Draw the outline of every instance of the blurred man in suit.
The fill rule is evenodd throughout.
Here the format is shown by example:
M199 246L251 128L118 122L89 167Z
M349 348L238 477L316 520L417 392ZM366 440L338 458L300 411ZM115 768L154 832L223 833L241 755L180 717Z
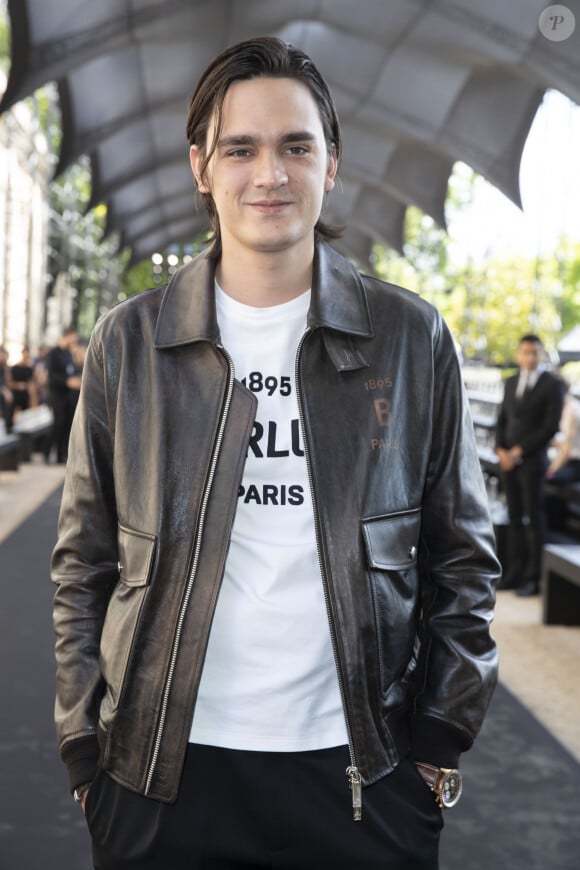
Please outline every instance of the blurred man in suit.
M507 570L497 589L515 589L517 595L528 596L538 594L542 550L544 538L543 483L547 464L547 447L558 429L562 406L562 389L559 381L547 371L544 362L544 349L540 338L534 334L526 334L520 340L515 358L521 371L506 381L503 401L500 409L496 431L496 452L499 458L503 486L506 494L510 522Z

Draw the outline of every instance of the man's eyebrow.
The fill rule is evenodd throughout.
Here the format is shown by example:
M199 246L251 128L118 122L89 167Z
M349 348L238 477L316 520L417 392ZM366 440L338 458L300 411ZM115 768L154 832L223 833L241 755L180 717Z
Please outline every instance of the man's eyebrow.
M282 143L300 142L309 141L314 141L316 137L312 132L308 131L296 131L285 134L280 138Z
M238 135L234 134L232 135L223 137L217 142L217 147L222 148L236 146L252 145L256 143L256 138L248 135Z
M255 145L259 142L259 137L239 134L233 134L220 138L217 144L217 148L240 147L251 145ZM311 131L294 131L283 134L280 138L281 144L286 144L296 142L307 142L314 141L316 137Z

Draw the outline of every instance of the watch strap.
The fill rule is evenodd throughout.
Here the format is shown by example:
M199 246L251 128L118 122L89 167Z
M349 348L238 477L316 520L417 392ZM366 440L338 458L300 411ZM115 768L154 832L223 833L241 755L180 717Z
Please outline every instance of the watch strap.
M416 762L417 769L424 780L431 789L435 797L437 805L442 809L448 809L456 805L460 798L462 793L462 779L461 774L457 768L439 768L424 762Z
M426 783L433 791L436 791L437 782L442 769L423 762L416 762L416 766L419 772Z

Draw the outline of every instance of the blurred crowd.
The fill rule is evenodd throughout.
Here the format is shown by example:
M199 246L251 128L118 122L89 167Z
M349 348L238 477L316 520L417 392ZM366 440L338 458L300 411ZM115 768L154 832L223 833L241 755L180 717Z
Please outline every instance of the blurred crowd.
M17 360L11 361L5 348L0 345L0 435L11 433L21 420L37 408L49 408L52 416L52 427L44 445L45 460L64 464L67 458L68 440L75 410L77 405L86 350L86 342L78 336L75 329L67 328L63 332L57 344L53 347L40 346L33 356L29 347L24 346Z

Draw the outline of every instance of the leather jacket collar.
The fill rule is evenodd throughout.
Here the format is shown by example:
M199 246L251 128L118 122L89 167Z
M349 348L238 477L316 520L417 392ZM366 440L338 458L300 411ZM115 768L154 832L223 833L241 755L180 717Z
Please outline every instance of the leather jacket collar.
M166 288L161 306L154 337L154 346L159 349L179 346L204 340L219 344L220 337L216 314L213 289L216 261L203 254L177 271ZM308 319L308 327L313 328L323 326L339 332L368 337L373 335L367 301L361 277L355 269L329 246L318 243L315 248L313 271L312 299Z

